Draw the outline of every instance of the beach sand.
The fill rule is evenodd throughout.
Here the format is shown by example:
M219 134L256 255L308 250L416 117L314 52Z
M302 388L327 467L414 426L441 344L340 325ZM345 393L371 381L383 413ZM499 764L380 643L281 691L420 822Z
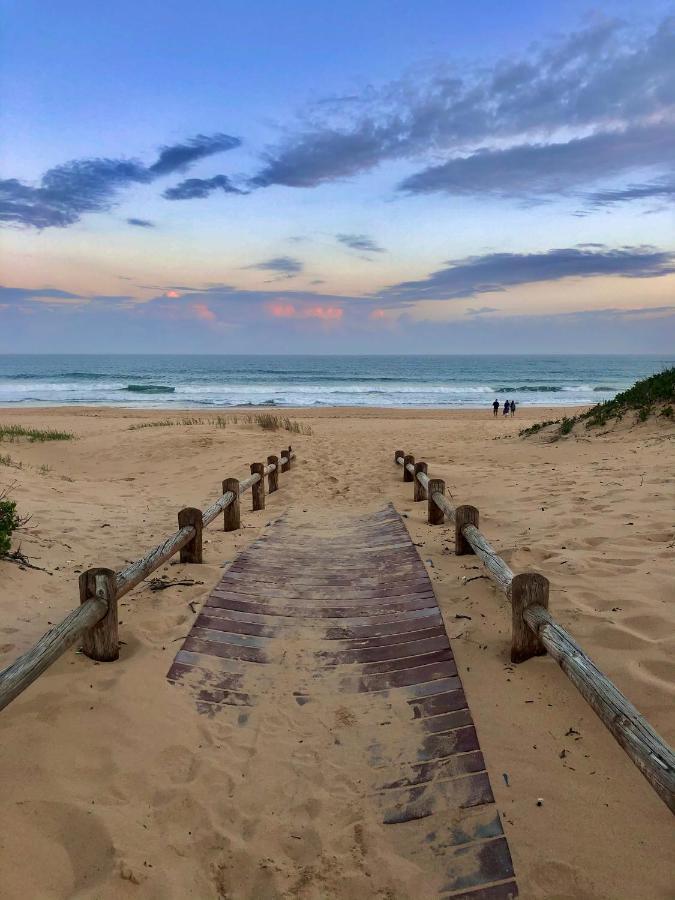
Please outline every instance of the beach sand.
M152 592L143 584L120 602L121 659L97 665L72 649L0 715L3 827L0 833L0 894L4 900L23 898L390 898L433 896L432 882L394 852L385 828L359 804L357 784L365 763L344 739L339 758L330 757L335 735L347 735L349 716L288 723L268 705L266 718L241 729L234 714L198 716L190 692L167 682L166 673L208 592L232 559L287 508L303 521L379 509L392 499L429 569L479 734L523 898L672 899L675 867L672 816L555 663L544 656L514 667L509 664L510 612L506 599L485 578L474 557L454 557L449 526L429 527L392 457L398 447L428 462L430 475L444 478L453 501L479 506L482 529L515 571L538 569L552 581L550 610L667 741L675 741L675 612L674 427L665 421L620 425L599 437L574 436L554 443L516 437L524 424L560 415L559 411L522 407L514 419L493 418L490 411L298 410L287 414L313 430L311 436L265 431L254 425L187 424L131 429L130 425L167 419L166 412L94 408L1 410L0 422L73 430L78 440L46 443L0 443L15 465L0 465L0 487L11 485L21 513L32 516L13 541L43 572L0 561L0 663L6 666L78 603L77 573L93 565L120 568L175 530L177 509L205 506L218 496L223 477L248 475L249 464L292 444L299 459L263 512L251 513L249 495L242 503L242 531L225 535L215 522L207 531L203 566L167 565L156 574L197 579L204 584ZM216 413L189 411L186 416L209 419Z

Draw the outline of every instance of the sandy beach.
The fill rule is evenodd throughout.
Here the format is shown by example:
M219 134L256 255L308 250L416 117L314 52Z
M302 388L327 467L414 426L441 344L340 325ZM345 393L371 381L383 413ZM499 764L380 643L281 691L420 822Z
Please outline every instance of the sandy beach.
M303 898L426 898L425 875L399 860L382 825L359 812L354 785L364 762L345 745L334 765L328 755L335 736L346 735L348 720L303 722L302 753L325 753L320 779L306 780L296 732L268 707L265 718L239 728L236 715L199 716L190 693L165 680L173 657L225 565L264 531L266 524L287 510L305 524L339 514L378 511L390 500L401 514L432 579L474 718L524 898L659 900L672 899L675 858L671 814L554 662L544 656L515 667L509 664L510 610L506 599L482 575L474 557L454 557L450 526L430 527L392 455L398 447L428 462L430 474L444 479L454 502L479 506L483 530L514 571L539 570L551 580L551 611L667 741L675 742L675 524L674 425L661 419L635 426L626 420L600 436L575 435L555 442L518 438L518 429L563 411L521 406L515 418L493 418L490 411L339 409L283 411L311 434L268 431L242 421L217 428L213 413L88 408L0 409L0 422L73 431L77 439L44 443L0 442L0 488L9 486L21 513L31 517L12 542L42 571L0 561L0 667L10 663L78 603L78 573L92 566L123 567L176 529L176 511L185 506L205 507L219 495L223 477L248 475L250 464L293 444L298 461L262 512L251 513L249 497L242 501L242 531L224 534L217 519L205 534L204 565L168 564L155 574L201 582L154 592L143 584L120 601L121 658L115 663L95 664L72 649L2 713L3 830L0 839L3 898ZM170 419L178 424L137 427Z

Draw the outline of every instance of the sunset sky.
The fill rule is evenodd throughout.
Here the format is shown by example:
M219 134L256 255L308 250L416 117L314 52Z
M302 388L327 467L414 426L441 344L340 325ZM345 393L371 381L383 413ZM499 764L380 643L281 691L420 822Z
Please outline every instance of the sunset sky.
M89 0L0 0L3 23L0 69L2 104L0 207L0 352L670 352L675 346L675 5L656 2L461 2L457 0L341 0L337 3L218 0L94 3Z

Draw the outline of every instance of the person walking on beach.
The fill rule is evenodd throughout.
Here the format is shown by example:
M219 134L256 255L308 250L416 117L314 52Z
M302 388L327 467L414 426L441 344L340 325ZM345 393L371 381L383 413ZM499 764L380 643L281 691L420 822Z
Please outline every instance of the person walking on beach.
M496 417L498 414L499 407L500 405L498 399L495 399L495 400L492 405L493 407L493 415Z
M510 400L510 414L512 418L515 415L516 405L514 400Z
M503 409L503 416L507 416L509 413L510 409L510 405L508 400L504 402Z

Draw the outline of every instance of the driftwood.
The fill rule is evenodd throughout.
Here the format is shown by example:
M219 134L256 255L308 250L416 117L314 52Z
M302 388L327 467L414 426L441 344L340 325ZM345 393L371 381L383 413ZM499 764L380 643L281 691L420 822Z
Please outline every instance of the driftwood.
M610 680L602 673L563 627L553 620L548 611L540 606L534 605L527 608L524 613L525 621L540 638L548 651L599 717L671 811L675 812L675 755L673 751Z

